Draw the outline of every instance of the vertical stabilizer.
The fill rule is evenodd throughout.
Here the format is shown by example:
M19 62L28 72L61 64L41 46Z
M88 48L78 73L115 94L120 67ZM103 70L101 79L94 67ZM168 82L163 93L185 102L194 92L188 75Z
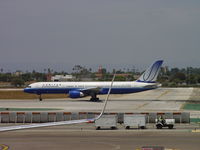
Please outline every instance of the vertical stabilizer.
M140 78L136 81L139 82L153 83L156 82L158 74L159 74L161 66L162 66L163 62L163 60L159 60L155 62L139 77Z

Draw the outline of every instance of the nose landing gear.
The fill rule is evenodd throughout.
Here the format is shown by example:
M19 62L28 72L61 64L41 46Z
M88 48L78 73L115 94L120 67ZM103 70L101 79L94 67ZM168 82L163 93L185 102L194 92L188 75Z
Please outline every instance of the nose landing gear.
M101 100L98 99L100 98L98 98L96 93L91 93L91 96L90 101L96 102Z
M42 96L43 95L39 94L39 101L42 101Z

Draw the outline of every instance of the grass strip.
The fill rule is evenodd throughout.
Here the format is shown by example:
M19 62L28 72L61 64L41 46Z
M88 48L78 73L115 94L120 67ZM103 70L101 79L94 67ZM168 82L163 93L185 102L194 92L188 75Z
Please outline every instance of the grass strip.
M190 122L200 123L200 118L190 118Z
M200 104L194 103L186 103L183 108L183 109L188 110L197 110L198 111L199 110L200 112Z
M25 93L22 91L0 91L0 99L4 100L7 99L38 99L38 95L34 94ZM46 99L61 98L66 98L69 96L66 94L44 94L43 93L42 98Z
M0 111L52 111L61 110L63 109L49 108L0 108Z

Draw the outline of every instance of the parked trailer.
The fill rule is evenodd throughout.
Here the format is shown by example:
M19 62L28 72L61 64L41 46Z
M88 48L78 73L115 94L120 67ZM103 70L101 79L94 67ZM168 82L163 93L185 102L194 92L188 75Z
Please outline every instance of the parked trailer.
M146 128L146 115L140 114L124 114L124 125L126 129L130 129L128 128L133 127L144 129Z
M101 118L95 121L95 126L97 130L101 129L102 128L107 128L116 129L117 127L117 115L103 115Z

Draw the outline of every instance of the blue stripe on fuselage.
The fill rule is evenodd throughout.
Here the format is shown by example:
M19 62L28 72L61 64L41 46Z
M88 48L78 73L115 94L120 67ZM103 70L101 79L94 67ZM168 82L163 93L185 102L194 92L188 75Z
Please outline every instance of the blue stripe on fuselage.
M85 91L83 89L77 88L26 88L25 87L24 92L28 93L39 94L68 94L70 90L71 91L80 91L84 93ZM112 88L111 93L112 94L124 94L140 92L153 89L154 88ZM98 94L107 94L109 89L110 88L104 88L100 89L100 90Z

